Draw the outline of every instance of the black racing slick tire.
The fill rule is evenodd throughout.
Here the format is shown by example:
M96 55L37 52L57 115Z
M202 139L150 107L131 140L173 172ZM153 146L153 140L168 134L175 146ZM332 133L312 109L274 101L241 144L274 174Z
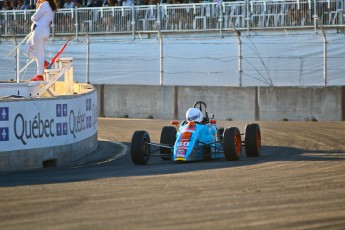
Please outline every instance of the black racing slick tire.
M232 128L227 128L224 130L223 145L224 153L226 160L231 161L236 161L240 159L241 149L242 144L241 141L241 135L239 129L236 127L230 127Z
M132 160L135 164L140 165L148 164L146 163L148 162L150 155L150 145L147 143L150 143L150 137L147 131L135 131L132 137L131 146L131 154Z
M160 141L161 144L172 146L175 144L177 131L175 127L171 126L164 126L161 132ZM168 148L160 147L160 151L161 157L163 160L170 160L172 152L171 153L171 148Z
M245 148L247 157L256 157L260 156L261 144L261 134L259 125L255 123L251 123L253 124L247 124L245 128Z

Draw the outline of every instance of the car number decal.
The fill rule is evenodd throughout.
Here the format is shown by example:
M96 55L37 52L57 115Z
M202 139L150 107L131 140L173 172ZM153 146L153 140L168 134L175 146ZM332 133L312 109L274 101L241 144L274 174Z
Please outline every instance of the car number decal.
M182 132L180 140L177 146L177 150L176 157L179 158L184 158L186 154L186 152L188 148L191 136L192 136L192 132L188 131L189 132Z

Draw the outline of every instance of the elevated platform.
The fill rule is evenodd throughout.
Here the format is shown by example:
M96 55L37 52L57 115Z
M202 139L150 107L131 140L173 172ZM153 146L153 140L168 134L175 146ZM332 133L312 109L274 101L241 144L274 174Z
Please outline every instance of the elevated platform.
M27 81L19 82L0 82L0 172L13 171L50 167L67 166L79 159L93 152L98 146L97 138L98 126L97 120L98 116L97 109L97 94L95 89L92 85L73 82L73 58L60 58L56 63L53 69L46 69L44 75L45 81L31 82Z

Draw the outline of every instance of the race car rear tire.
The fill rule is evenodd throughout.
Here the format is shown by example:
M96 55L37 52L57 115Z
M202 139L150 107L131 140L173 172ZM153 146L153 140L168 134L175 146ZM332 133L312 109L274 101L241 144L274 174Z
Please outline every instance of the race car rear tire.
M175 127L171 126L164 126L161 132L160 143L162 144L174 146L176 140L176 136L177 132ZM171 153L172 155L171 148L166 148L160 147L160 151L161 157L163 160L169 160L171 159ZM166 156L169 155L170 155L170 156Z
M226 160L231 161L236 161L240 159L241 149L242 144L241 141L241 135L239 129L236 127L232 127L230 128L226 128L224 131L223 145L224 153Z
M253 124L247 124L245 128L245 148L247 157L257 157L260 155L261 145L261 134L259 125L255 123L251 123Z
M132 137L131 146L131 154L132 160L135 164L140 165L148 164L146 163L148 162L150 155L150 145L146 143L150 143L150 137L147 131L135 131Z

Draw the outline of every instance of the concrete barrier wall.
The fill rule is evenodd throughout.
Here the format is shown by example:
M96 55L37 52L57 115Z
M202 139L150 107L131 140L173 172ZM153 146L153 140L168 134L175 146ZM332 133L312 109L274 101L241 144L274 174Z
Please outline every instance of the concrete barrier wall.
M100 103L100 115L107 117L119 117L142 118L146 118L150 117L163 119L164 118L172 119L174 112L174 87L166 86L149 86L127 85L106 85L101 87L97 86Z
M98 145L97 138L97 133L92 136L81 141L71 144L59 146L55 146L37 149L31 149L10 151L0 152L0 172L17 171L33 169L41 169L47 167L51 167L70 166L75 162L96 150Z
M62 95L55 97L5 97L0 100L0 172L14 171L30 169L36 169L48 167L67 166L71 164L75 161L91 153L98 147L97 136L98 131L97 96L96 90L91 86L79 85L79 87L85 88L85 90L72 95Z
M186 110L194 105L195 102L200 100L207 103L209 114L214 113L216 119L223 120L260 120L264 121L289 120L318 120L329 121L338 120L345 120L345 87L340 86L334 87L309 87L305 88L297 87L220 87L182 86L156 86L124 85L94 85L98 89L99 111L100 116L112 117L146 118L151 117L159 119L184 119Z
M306 88L290 87L260 87L259 90L258 100L259 108L259 120L280 120L284 119L293 120L311 120L336 121L343 120L344 113L343 109L345 100L343 96L344 87L310 87Z
M208 111L209 115L214 114L216 119L227 120L255 120L256 100L256 88L252 87L243 88L235 87L198 87L178 86L178 102L177 100L178 107L178 119L184 119L186 111L197 101L204 101L208 107Z

